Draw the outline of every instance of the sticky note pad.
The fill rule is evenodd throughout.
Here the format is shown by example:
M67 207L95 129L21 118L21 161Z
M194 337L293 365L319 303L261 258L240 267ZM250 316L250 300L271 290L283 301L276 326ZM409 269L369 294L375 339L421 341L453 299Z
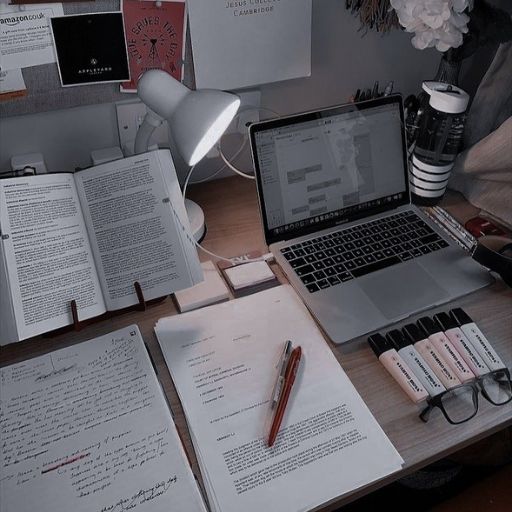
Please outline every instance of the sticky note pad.
M174 295L175 302L180 312L184 312L192 310L229 299L229 291L215 266L212 261L207 261L200 264L203 270L204 280L200 283L190 288L176 292Z
M219 263L219 267L234 296L239 297L249 294L258 292L268 288L279 284L278 279L266 261L254 261L252 262L242 263L229 266Z
M225 269L225 274L229 279L230 283L234 290L238 290L250 286L255 286L270 280L277 278L265 261L256 261L242 264L231 267Z

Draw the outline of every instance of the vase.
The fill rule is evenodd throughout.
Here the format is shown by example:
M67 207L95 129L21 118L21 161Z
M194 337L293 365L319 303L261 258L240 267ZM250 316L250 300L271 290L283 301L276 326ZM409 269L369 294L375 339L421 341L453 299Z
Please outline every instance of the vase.
M442 54L436 74L433 80L435 81L447 83L452 85L459 86L459 77L462 63L462 59L455 59L450 49Z

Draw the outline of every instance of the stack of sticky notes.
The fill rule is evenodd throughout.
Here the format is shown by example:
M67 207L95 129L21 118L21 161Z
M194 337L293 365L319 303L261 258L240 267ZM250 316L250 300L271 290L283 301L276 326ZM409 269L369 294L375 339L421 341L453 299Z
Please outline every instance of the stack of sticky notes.
M266 261L262 260L256 261L242 261L239 263L230 265L223 262L218 264L219 267L234 296L238 297L257 292L279 284L278 279ZM250 253L251 259L258 257L260 253Z
M179 291L174 294L174 300L180 312L184 312L192 310L229 299L229 291L218 271L212 261L207 261L200 264L203 270L204 280L193 287Z

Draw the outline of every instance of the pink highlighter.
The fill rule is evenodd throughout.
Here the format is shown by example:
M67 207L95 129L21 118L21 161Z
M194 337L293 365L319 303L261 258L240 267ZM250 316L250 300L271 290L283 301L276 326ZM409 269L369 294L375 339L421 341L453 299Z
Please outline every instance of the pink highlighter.
M423 330L415 324L411 323L404 326L402 330L406 338L408 338L417 350L423 357L433 371L447 390L461 384L461 382L451 369L451 368L440 353L436 349Z
M414 403L418 403L426 399L429 395L423 386L407 364L392 346L389 341L380 334L374 334L367 339L375 354L386 369L407 394Z
M473 373L477 376L483 375L489 372L489 368L485 363L482 358L461 330L455 320L450 317L448 313L442 312L433 316L435 320L456 349L465 361Z
M426 333L428 338L443 357L459 380L464 383L474 379L475 375L470 369L466 362L455 348L451 341L447 337L441 329L431 317L423 317L418 320L418 324Z

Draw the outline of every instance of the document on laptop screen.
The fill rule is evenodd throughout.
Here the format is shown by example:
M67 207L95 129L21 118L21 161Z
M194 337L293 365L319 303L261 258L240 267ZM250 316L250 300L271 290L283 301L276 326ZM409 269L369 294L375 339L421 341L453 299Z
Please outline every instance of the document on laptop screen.
M224 512L259 512L263 510L289 512L308 510L340 495L347 493L400 469L403 461L351 383L326 343L313 320L290 286L286 285L240 299L188 313L159 320L155 329L163 353L184 408L212 509ZM270 399L276 379L278 362L287 338L296 346L301 346L303 355L284 419L273 448L267 446L270 423Z
M292 117L288 125L258 131L255 136L258 162L262 180L262 188L268 223L270 229L280 226L330 214L337 211L405 192L406 188L403 164L403 137L398 103L377 106L360 111L325 113L317 119L299 122Z

